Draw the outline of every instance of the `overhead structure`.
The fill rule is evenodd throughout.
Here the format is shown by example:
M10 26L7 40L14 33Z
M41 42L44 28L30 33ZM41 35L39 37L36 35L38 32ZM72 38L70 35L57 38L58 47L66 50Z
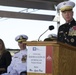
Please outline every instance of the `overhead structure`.
M0 5L5 6L17 7L22 8L31 8L36 9L47 10L51 10L55 11L56 10L55 7L59 2L64 1L66 0L0 0ZM24 13L16 12L4 11L0 10L0 17L4 17L13 18L28 19L40 20L51 21L52 21L55 15L50 15L36 14Z

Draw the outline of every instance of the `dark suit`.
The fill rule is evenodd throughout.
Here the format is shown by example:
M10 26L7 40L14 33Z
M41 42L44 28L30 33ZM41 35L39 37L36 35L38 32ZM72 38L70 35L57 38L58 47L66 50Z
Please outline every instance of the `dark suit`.
M76 46L76 21L73 19L70 23L66 23L60 26L58 30L58 36L57 40L60 42L66 43L73 46Z
M5 50L1 56L0 54L0 74L7 72L7 68L10 64L12 59L11 56L10 52L6 51ZM3 70L2 71L2 69L3 69Z

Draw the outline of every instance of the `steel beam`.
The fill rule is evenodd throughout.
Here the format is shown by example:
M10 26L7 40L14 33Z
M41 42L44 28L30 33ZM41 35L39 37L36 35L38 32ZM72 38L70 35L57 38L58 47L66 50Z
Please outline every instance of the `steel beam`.
M35 14L25 13L13 12L4 11L0 11L0 17L5 17L12 18L25 19L40 20L51 21L55 18L54 17L53 15L45 15Z

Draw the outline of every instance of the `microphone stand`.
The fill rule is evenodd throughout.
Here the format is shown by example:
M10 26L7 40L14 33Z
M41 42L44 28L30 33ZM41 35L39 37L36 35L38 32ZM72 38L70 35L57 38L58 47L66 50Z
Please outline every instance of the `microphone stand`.
M38 41L39 41L41 36L49 30L47 29L44 33L39 36Z

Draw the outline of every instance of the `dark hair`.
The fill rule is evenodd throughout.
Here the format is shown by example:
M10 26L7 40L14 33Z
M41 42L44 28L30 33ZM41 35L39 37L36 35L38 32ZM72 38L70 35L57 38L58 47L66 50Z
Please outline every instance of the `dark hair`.
M2 44L2 51L3 53L6 49L5 50L5 45L2 39L0 39L0 44Z

